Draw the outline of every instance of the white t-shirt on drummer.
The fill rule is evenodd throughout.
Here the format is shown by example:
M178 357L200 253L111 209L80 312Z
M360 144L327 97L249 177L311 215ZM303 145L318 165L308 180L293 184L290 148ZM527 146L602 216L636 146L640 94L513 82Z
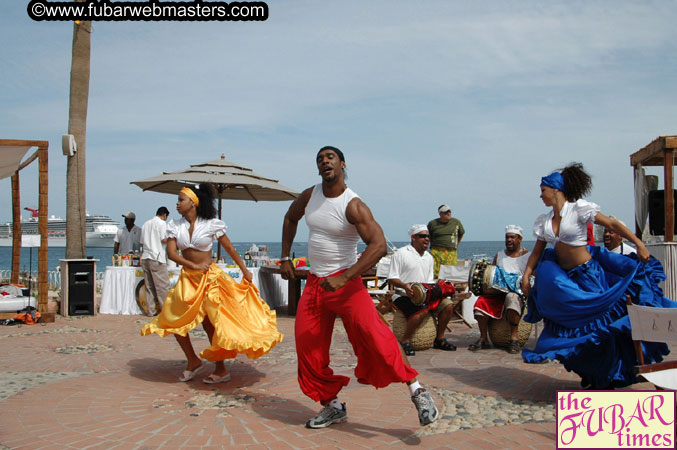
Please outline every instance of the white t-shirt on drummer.
M388 278L392 279L396 278L405 283L419 282L422 283L434 283L434 271L433 273L434 261L432 255L426 250L422 257L411 244L397 250L392 256Z

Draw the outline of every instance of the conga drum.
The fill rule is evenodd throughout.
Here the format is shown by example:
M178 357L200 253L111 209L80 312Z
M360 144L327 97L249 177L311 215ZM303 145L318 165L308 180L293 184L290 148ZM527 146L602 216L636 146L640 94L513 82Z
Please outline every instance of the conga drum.
M410 299L412 303L416 305L420 305L426 303L428 289L421 283L416 282L412 284L412 289L414 293Z
M484 260L480 260L472 265L469 274L469 279L468 283L470 291L477 296L488 295L493 295L512 292L522 295L521 286L522 275L508 272L501 267L490 264Z
M504 291L499 290L493 283L495 276L497 266L490 264L486 260L481 260L474 263L471 267L469 274L468 286L472 293L478 296L484 295L499 294Z

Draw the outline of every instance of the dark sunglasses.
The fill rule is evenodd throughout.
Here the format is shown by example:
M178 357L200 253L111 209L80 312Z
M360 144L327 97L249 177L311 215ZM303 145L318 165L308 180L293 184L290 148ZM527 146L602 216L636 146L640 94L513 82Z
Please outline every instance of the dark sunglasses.
M423 239L430 238L430 235L428 234L416 234L416 237Z

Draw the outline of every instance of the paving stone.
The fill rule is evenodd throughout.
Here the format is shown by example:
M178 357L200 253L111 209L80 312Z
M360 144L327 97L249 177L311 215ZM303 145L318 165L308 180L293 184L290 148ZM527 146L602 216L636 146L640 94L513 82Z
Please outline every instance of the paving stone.
M200 381L209 370L187 383L177 381L186 364L174 338L140 337L139 330L148 319L140 316L99 315L57 319L54 323L22 328L0 327L3 349L0 360L0 406L0 450L21 446L100 449L217 448L228 446L255 448L404 448L415 444L425 448L447 448L452 442L455 448L554 448L554 401L557 389L577 389L579 380L559 364L525 365L519 356L495 349L472 353L466 347L477 339L477 331L455 323L446 337L460 348L457 352L419 351L411 361L422 384L432 392L441 414L437 423L421 428L406 386L396 385L377 390L356 382L353 372L357 362L342 325L337 319L331 351L331 365L335 372L352 378L350 384L340 392L340 399L348 403L348 422L320 430L304 429L305 421L317 413L321 406L303 395L298 387L293 318L278 315L278 326L285 335L284 341L257 361L239 357L226 363L232 374L232 382L209 386ZM209 345L203 329L191 331L191 339L198 352ZM19 431L40 428L46 431L41 441L26 438Z

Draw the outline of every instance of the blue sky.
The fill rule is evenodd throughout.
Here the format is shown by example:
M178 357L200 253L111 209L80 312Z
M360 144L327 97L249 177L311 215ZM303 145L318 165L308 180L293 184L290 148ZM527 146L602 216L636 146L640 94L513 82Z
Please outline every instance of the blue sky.
M540 177L575 160L583 163L593 177L594 189L589 199L602 205L602 211L633 223L632 173L628 156L660 135L677 134L677 1L535 1L318 2L269 0L269 19L264 22L97 22L93 23L87 145L87 210L117 218L129 209L136 212L139 222L151 217L159 205L166 205L175 214L173 196L143 192L129 182L217 158L222 155L299 191L319 181L313 158L323 145L339 146L346 155L350 185L368 204L391 241L405 240L408 226L435 218L437 205L448 203L467 230L466 240L501 240L505 223L518 223L528 230L544 208L538 196ZM50 141L50 214L65 217L66 159L61 153L61 135L67 133L72 22L33 22L26 13L26 1L0 1L0 36L1 42L0 138L42 139ZM257 242L280 240L282 220L289 203L224 202L224 216L232 240ZM37 164L22 172L22 206L37 206ZM0 221L11 220L10 181L0 180L6 194L0 197ZM299 229L298 240L307 239L305 224Z

